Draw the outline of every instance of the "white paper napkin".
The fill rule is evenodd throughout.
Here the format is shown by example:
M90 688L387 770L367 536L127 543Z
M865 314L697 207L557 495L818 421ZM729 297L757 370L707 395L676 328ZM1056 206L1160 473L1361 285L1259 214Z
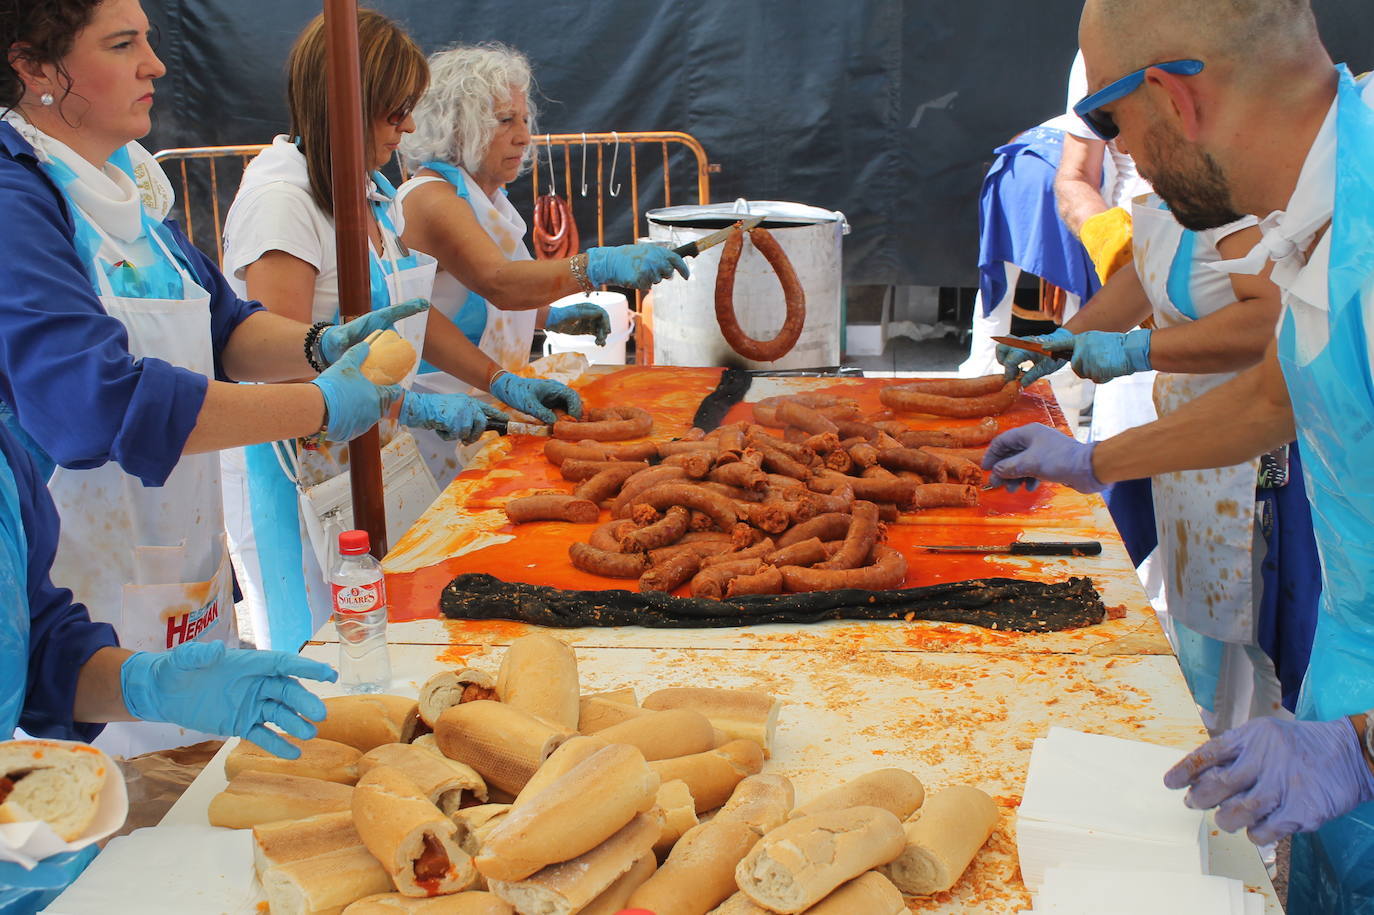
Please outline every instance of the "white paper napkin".
M124 824L128 809L126 788L120 769L107 755L90 745L78 742L53 740L44 742L62 745L81 747L88 751L98 753L106 768L107 778L98 800L98 807L94 819L81 836L70 842L64 841L43 821L0 824L0 860L16 863L27 869L32 869L39 861L56 854L79 850L112 834Z

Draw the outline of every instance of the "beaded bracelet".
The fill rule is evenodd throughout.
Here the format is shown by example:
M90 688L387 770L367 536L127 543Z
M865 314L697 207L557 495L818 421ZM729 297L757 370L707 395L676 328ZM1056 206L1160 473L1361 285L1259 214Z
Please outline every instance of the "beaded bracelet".
M504 374L510 374L510 372L503 368L499 368L489 377L487 387L488 392L491 392L495 381Z
M324 361L320 346L320 339L324 331L334 325L330 322L316 322L307 332L304 339L304 351L306 359L314 370L318 373L324 372L328 366Z
M588 267L589 255L584 252L573 256L570 260L570 270L574 279L579 285L583 292L592 292L594 287L588 275Z

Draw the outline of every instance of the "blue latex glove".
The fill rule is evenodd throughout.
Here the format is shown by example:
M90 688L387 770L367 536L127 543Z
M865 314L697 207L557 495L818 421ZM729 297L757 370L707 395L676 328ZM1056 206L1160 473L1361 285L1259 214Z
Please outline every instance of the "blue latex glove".
M1032 424L1011 430L995 438L986 449L982 467L991 472L988 486L1004 485L1013 492L1022 484L1032 491L1041 479L1063 483L1081 492L1098 492L1106 487L1095 476L1092 466L1093 445L1080 443L1073 438L1043 424Z
M587 276L593 285L610 285L646 289L677 272L685 279L689 277L690 271L683 258L667 248L652 244L643 243L614 247L596 247L588 249Z
M331 365L351 347L364 340L374 331L392 328L397 321L424 311L431 307L428 300L418 298L376 310L341 325L325 329L319 339L320 354L327 365Z
M1076 375L1100 384L1136 372L1151 370L1150 351L1152 331L1148 329L1137 329L1126 333L1091 331L1069 336L1068 341L1056 340L1046 344L1047 348L1068 356Z
M1004 344L998 344L996 351L996 360L1005 366L1004 378L1009 382L1019 374L1021 364L1028 361L1035 363L1021 378L1021 386L1026 387L1043 377L1053 373L1063 367L1067 361L1017 348ZM1052 342L1073 341L1074 335L1064 328L1058 328L1052 334L1026 337L1021 339L1049 347Z
M597 346L604 346L607 338L611 331L610 317L604 309L591 302L581 302L563 306L550 307L545 324L545 329L557 333L585 335L590 334L595 335ZM579 325L585 326L584 322L592 322L592 330L583 329Z
M411 391L406 393L398 420L405 426L434 430L445 441L460 439L465 443L472 443L484 433L490 420L509 421L507 414L468 395L424 393Z
M283 758L296 759L301 751L265 726L268 722L299 739L312 739L318 731L312 721L322 721L327 713L323 702L293 678L304 678L326 682L337 681L337 673L328 665L285 652L245 649L228 650L221 642L187 642L167 652L135 652L121 665L120 680L127 711L140 720L172 723L209 733L242 737Z
M518 376L511 373L505 373L497 376L491 387L491 393L510 407L537 418L542 422L553 424L557 418L552 409L558 408L580 420L582 413L582 403L579 395L566 385L551 380Z
M323 393L327 414L326 439L333 442L347 442L374 426L403 392L399 386L377 386L362 375L360 368L369 351L369 344L362 342L351 348L337 361L312 381Z
M1195 750L1165 774L1165 785L1173 790L1191 786L1184 803L1195 810L1219 806L1216 816L1217 825L1231 833L1245 827L1252 841L1260 845L1272 843L1292 833L1313 831L1324 823L1374 799L1374 776L1366 763L1352 722L1346 717L1331 722L1289 721L1260 717L1221 735Z

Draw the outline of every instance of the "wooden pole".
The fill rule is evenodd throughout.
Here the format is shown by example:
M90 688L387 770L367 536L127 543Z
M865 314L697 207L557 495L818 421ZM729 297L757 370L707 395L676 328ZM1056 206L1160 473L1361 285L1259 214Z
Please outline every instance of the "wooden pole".
M366 314L371 307L363 116L356 0L325 0L324 8L327 54L327 95L332 160L331 165L341 321ZM380 559L388 550L379 437L376 426L348 444L355 528L368 531L372 554Z

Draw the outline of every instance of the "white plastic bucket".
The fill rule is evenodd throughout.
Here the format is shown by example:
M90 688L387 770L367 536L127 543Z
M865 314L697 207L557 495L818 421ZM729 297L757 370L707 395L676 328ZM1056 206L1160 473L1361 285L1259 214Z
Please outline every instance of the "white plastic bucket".
M602 291L569 295L550 304L552 308L584 302L591 302L603 308L609 316L611 331L604 346L596 346L595 337L588 335L571 335L545 331L543 350L545 356L561 353L581 353L593 364L624 365L626 361L626 344L633 330L633 318L627 297L621 293Z

